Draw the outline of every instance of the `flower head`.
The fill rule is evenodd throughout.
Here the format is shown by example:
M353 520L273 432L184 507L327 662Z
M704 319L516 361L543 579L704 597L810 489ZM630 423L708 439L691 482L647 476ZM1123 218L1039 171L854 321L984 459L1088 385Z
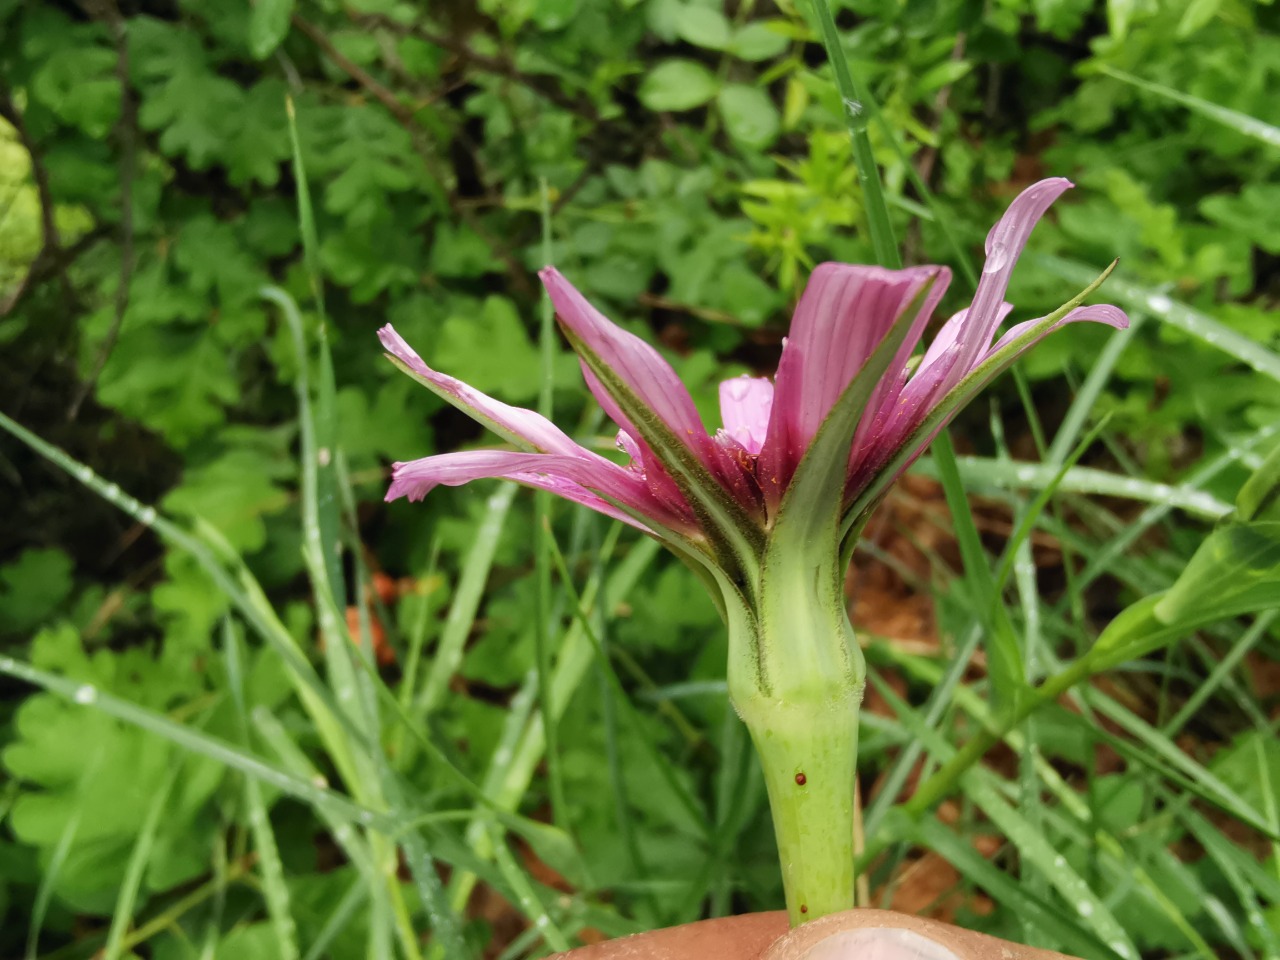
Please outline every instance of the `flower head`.
M1051 178L1025 189L987 236L986 259L974 301L947 321L916 363L911 358L951 277L946 267L928 266L897 270L832 263L818 265L799 301L775 378L739 377L720 384L721 428L709 433L676 372L649 343L611 323L553 267L540 272L563 330L580 359L587 386L619 429L617 443L631 461L623 466L577 444L547 419L532 411L508 406L428 367L389 325L379 332L383 343L399 367L518 448L450 453L396 464L387 498L420 499L438 484L457 485L481 478L500 477L555 493L657 536L683 556L741 585L757 575L784 514L805 518L788 524L811 536L821 527L820 550L847 540L890 486L973 394L1043 337L1067 323L1086 319L1124 328L1128 318L1114 305L1077 306L1091 288L1050 316L1015 325L996 341L996 332L1012 308L1003 301L1010 275L1034 225L1070 182Z

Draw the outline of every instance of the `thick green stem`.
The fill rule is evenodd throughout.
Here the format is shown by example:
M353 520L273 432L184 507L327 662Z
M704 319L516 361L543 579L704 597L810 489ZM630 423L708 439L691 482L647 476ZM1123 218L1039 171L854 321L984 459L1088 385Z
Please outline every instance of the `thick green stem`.
M730 601L733 595L726 591L730 638L729 689L732 702L750 732L764 772L772 812L789 916L793 926L854 907L853 795L860 704L866 668L843 605L838 578L831 575L825 552L816 567L803 552L767 565L756 611Z
M754 702L744 715L763 767L779 852L788 912L792 926L854 906L853 795L858 728L858 693L834 702Z

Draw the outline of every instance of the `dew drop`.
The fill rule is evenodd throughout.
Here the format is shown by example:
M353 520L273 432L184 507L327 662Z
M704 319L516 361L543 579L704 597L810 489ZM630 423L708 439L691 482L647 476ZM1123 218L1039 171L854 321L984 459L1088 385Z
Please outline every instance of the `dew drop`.
M986 274L994 274L1004 269L1009 260L1009 254L1007 246L1002 241L995 241L988 253L982 272Z
M84 705L93 703L97 698L98 692L96 688L89 684L85 684L77 688L73 694L73 698L76 703Z
M1086 901L1081 901L1078 905L1078 911L1081 916L1086 918L1092 915L1094 909L1092 904Z
M326 447L320 447L317 452L317 461L321 467L326 467L330 464L332 457L330 449Z
M143 508L139 513L138 519L145 525L149 526L154 523L157 517L157 513L155 509L149 506Z
M1173 304L1172 300L1168 297L1162 294L1153 294L1147 298L1147 307L1155 313L1162 315L1166 313L1172 308Z

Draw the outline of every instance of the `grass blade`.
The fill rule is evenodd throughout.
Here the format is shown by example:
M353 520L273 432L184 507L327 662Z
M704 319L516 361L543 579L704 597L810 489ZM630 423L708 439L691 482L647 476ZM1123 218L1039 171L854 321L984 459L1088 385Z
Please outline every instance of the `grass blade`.
M901 258L897 247L877 165L875 161L867 131L868 113L864 105L870 96L850 67L827 0L814 0L813 5L828 59L833 68L852 144L858 180L862 190L871 240L877 264L892 269L901 268Z
M255 778L311 805L324 808L344 820L377 826L391 834L401 825L386 815L359 805L349 798L309 781L295 777L220 739L173 721L162 714L139 706L86 684L81 684L8 657L0 656L0 673L25 681L73 702L91 706L108 715L157 735L183 748L214 760Z
M949 435L943 430L934 441L932 458L941 481L963 561L964 576L976 601L976 612L983 622L989 673L995 700L1001 709L1013 714L1025 695L1026 681L1023 655L1006 608L1000 600L1000 594L972 515Z
M1280 128L1257 119L1250 115L1225 107L1156 82L1147 80L1105 64L1100 64L1097 68L1099 72L1153 94L1186 107L1192 111L1270 146L1280 147Z
M1189 484L1171 485L1086 467L1072 466L1063 473L1057 487L1060 492L1097 496L1118 497L1175 508L1206 519L1217 520L1229 515L1234 508L1229 504ZM1004 492L1021 489L1044 490L1051 487L1060 469L1050 462L1036 464L971 456L959 456L956 460L960 480L964 486L977 493ZM940 480L940 466L930 460L918 463L914 470L922 475Z
M441 705L449 682L461 663L464 645L474 625L506 517L518 488L515 484L503 483L487 498L484 516L474 534L459 577L431 667L415 703L415 713L422 722Z
M135 905L151 855L152 848L168 798L181 767L175 766L156 793L140 827L121 884L102 956L104 960L120 960L124 948L124 939L132 922Z
M36 960L39 937L50 901L64 865L76 838L82 813L78 809L68 820L63 829L48 863L43 870L32 908L28 931L25 956L27 960Z
M299 955L296 924L293 918L283 865L263 795L261 781L247 776L244 781L246 807L262 882L262 890L272 928L275 934L277 952L282 960L296 960ZM223 652L229 686L236 708L241 741L245 748L249 748L249 725L245 701L240 641L231 619L223 620Z

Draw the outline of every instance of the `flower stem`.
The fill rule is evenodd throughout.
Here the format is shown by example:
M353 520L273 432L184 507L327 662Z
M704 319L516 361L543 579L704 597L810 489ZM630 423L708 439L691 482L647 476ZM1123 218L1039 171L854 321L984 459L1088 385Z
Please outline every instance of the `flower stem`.
M859 694L837 701L804 702L754 701L743 713L763 768L773 818L791 926L854 906L853 787L857 743Z
M828 58L833 67L850 134L859 183L862 189L870 236L877 263L881 266L896 269L902 265L880 179L879 169L875 162L868 134L868 96L856 74L852 72L842 46L827 0L812 0Z

